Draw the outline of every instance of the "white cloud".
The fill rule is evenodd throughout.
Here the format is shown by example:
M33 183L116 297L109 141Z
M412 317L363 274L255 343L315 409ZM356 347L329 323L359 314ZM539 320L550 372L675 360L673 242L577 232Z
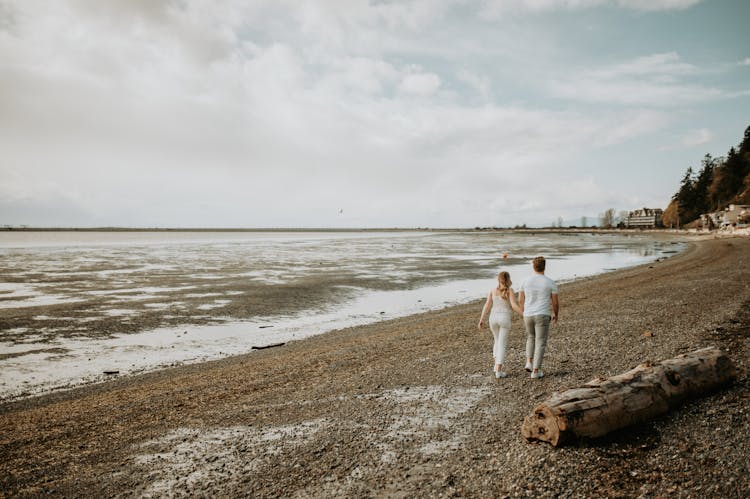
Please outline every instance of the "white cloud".
M471 88L485 101L489 101L493 98L492 84L490 78L486 76L477 74L464 68L457 73L457 78L466 84Z
M750 66L750 57L748 57L743 60L739 62L739 65L748 66Z
M682 61L678 54L671 52L650 55L600 68L570 71L566 76L550 81L548 88L552 94L563 98L595 103L665 107L671 107L702 102L722 97L723 93L718 89L686 81L688 76L699 74L698 68Z
M527 10L532 11L556 10L567 9L578 9L594 7L606 4L608 0L492 0L487 2L488 8L497 11Z
M665 128L672 121L668 113L646 109L637 109L627 111L613 115L608 121L605 128L598 133L598 141L594 144L600 147L604 147L618 144L622 144L640 137L648 136Z
M606 175L597 177L581 166L590 154L660 132L671 122L664 109L704 101L722 93L694 82L701 71L672 52L657 53L593 69L556 70L554 56L561 54L543 29L524 33L511 26L477 19L466 1L374 3L363 0L326 2L228 1L218 8L209 0L173 2L73 0L49 3L32 0L6 3L12 11L0 25L0 165L2 214L27 212L41 220L53 203L66 213L79 224L128 225L367 225L509 225L580 216L582 198L595 205L627 201L627 193L613 194ZM528 82L549 81L553 97L598 104L592 109L549 100ZM607 2L588 1L526 3L537 8L584 8ZM601 207L586 205L583 215L602 211Z
M703 0L616 0L617 5L626 8L643 11L685 10L699 3Z
M705 128L700 128L702 129L693 130L687 133L681 140L681 144L686 147L692 147L705 144L710 142L713 138L713 133L709 130Z
M704 102L719 98L723 95L719 89L689 84L677 85L667 84L651 81L603 81L595 79L590 79L577 82L569 81L554 82L550 88L553 93L564 98L599 104L616 104L630 106L644 106L675 107Z
M690 130L672 144L663 146L658 149L661 151L672 151L682 149L689 149L709 143L714 139L714 133L704 127L700 129Z
M660 53L639 57L632 60L616 64L606 67L590 71L591 75L601 79L612 79L644 76L657 78L661 81L670 81L679 76L694 74L698 73L698 68L693 65L683 62L678 54L674 52Z
M417 68L414 69L404 76L399 86L400 90L409 94L420 95L432 95L441 87L441 80L439 76L433 73L427 72L423 72Z
M325 87L328 93L333 94L347 95L352 93L356 94L381 95L396 84L401 78L400 71L391 64L379 59L364 57L344 57L340 58L329 58L326 62L326 71L321 75L318 83L321 87Z
M691 7L701 2L701 0L488 0L484 5L484 14L491 17L510 12L537 12L567 10L578 10L602 7L616 7L639 11L652 11L683 10Z

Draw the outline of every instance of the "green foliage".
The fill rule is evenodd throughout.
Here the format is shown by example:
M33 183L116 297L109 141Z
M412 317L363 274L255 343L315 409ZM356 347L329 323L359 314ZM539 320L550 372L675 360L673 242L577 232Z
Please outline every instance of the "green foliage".
M692 167L688 167L678 190L672 198L677 205L680 225L687 224L697 219L702 214L720 210L732 203L745 204L750 197L750 127L748 127L738 148L731 147L726 158L714 158L709 154L705 154L700 171L696 174Z

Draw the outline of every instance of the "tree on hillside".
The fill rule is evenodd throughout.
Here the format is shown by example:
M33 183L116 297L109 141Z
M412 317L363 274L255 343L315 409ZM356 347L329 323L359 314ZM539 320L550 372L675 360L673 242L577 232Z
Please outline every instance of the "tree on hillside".
M731 147L725 161L715 168L714 178L709 190L709 198L713 209L724 209L729 203L746 201L749 195L747 191L750 187L750 143L750 126L745 131L743 139L737 148Z
M720 161L709 154L705 154L701 169L694 182L694 207L699 215L713 211L714 208L711 203L709 191L714 177L714 173Z
M743 139L739 146L739 151L741 155L744 155L750 153L750 126L748 126L745 131Z
M714 181L715 173L720 163L718 159L714 158L709 154L706 154L702 162L702 167L699 173L696 175L691 167L688 168L680 184L680 188L672 199L677 203L679 214L679 223L683 225L691 222L699 218L701 214L709 213L715 209L711 196L711 189Z
M743 204L750 204L750 125L746 130L742 141L739 146L739 153L745 164L745 173L743 183L743 192L737 195L736 202Z
M688 168L681 182L678 190L674 195L670 204L664 214L664 221L668 224L676 223L684 225L694 221L702 214L724 209L731 203L750 204L750 127L747 127L742 141L739 146L730 148L726 158L713 158L709 153L704 156L700 172L696 175L692 167Z
M721 208L732 202L734 198L742 190L749 162L732 147L729 152L725 161L715 172L714 179L710 188L710 200L712 205L717 208Z
M677 193L672 197L677 206L679 223L684 224L692 220L693 208L692 208L695 196L694 187L694 173L692 167L688 167L680 183L680 187Z

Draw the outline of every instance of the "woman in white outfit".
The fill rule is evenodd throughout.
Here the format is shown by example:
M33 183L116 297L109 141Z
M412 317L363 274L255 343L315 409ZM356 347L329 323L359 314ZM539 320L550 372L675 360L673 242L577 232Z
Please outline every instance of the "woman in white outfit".
M512 310L522 315L521 310L517 303L515 295L511 287L512 282L508 272L502 271L498 274L498 286L490 291L483 308L478 326L480 330L484 327L486 315L489 311L489 326L494 338L493 354L494 360L494 370L496 378L503 378L507 376L503 368L508 334L510 330Z

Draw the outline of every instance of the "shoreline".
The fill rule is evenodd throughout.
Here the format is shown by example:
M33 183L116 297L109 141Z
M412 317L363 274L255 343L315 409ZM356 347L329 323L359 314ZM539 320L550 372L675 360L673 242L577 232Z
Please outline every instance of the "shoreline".
M499 264L511 272L518 282L530 271L523 248L516 246L518 239L556 242L565 249L556 255L552 277L562 282L672 256L686 247L682 239L670 235L608 236L578 236L568 245L560 236L533 236L460 235L461 241L489 256L500 243L514 255L506 260L486 258L476 263L470 251L457 252L458 261L435 249L443 236L433 236L426 242L411 243L411 236L377 236L375 247L399 245L390 251L414 256L400 263L406 268L401 272L386 258L379 261L351 260L307 261L309 269L295 274L295 257L249 264L247 253L233 249L212 254L199 264L194 257L201 243L181 251L185 258L153 258L154 250L135 247L124 259L120 247L57 252L35 256L33 251L19 252L8 264L10 268L37 268L37 275L29 275L30 285L11 283L25 277L6 273L9 285L0 284L0 314L4 342L1 347L0 403L7 401L174 366L197 363L249 352L254 346L291 341L341 328L368 324L469 302L485 295ZM180 262L211 268L207 274L158 269L181 267ZM145 271L127 260L148 261L153 271ZM429 277L438 268L452 277ZM278 283L255 280L264 275L272 279L280 275ZM257 253L270 254L271 248L285 249L273 244ZM424 258L420 248L428 248L434 258ZM371 279L381 271L394 275ZM536 252L548 244L538 242ZM79 240L74 237L65 239L70 244ZM18 308L12 308L15 293Z
M538 232L547 233L623 233L648 234L655 233L713 235L721 230L701 231L694 229L645 228L629 228L571 227L399 227L288 227L228 227L224 228L198 227L69 227L16 227L0 226L0 232L210 232L242 232L255 233L269 232L273 233L282 232L344 232L488 232L505 232L528 233Z
M186 324L125 335L124 339L130 343L133 336L170 334L164 331L170 330L172 334L190 333L192 339L203 336L203 341L210 343L216 334L195 334L202 329L215 330L256 327L263 328L275 328L271 336L262 337L248 351L212 356L208 355L191 359L170 361L152 366L132 368L122 372L114 362L103 363L98 359L99 367L75 381L68 381L36 386L9 394L0 391L0 406L32 398L41 397L129 378L177 367L193 366L239 356L249 355L255 351L281 346L297 342L303 342L312 337L329 334L341 331L430 314L438 312L448 312L452 309L476 303L477 297L458 300L453 304L403 314L397 313L386 318L373 316L365 322L348 324L342 319L343 325L339 326L329 327L316 333L312 333L298 337L287 338L283 336L279 339L278 334L288 328L276 323L249 320L211 324ZM631 267L624 267L616 269L608 269L597 273L556 281L561 285L592 278L626 269ZM35 350L40 353L68 349L54 344L43 349ZM20 357L28 352L4 354L5 358ZM40 373L34 372L36 378L40 377ZM422 288L410 291L421 292ZM491 278L481 281L489 283ZM65 355L71 355L69 350ZM653 263L649 262L638 266ZM57 370L51 367L50 371Z
M251 354L155 372L0 405L0 422L6 430L0 440L0 453L4 456L0 489L12 495L36 495L51 490L68 495L143 495L165 493L200 495L385 495L396 496L493 495L628 496L645 494L666 495L672 488L680 497L708 493L741 498L750 488L744 449L750 448L746 430L750 425L747 369L748 335L732 332L750 326L750 317L741 314L750 303L750 239L700 239L682 253L659 262L588 277L561 285L561 324L551 332L543 380L529 380L522 371L523 332L518 317L513 320L508 358L509 378L498 384L491 378L490 333L476 331L481 302L335 331ZM663 418L605 440L556 450L520 439L520 422L535 403L555 390L578 385L598 375L615 375L643 361L669 358L712 342L728 349L741 374L733 387L681 407Z

